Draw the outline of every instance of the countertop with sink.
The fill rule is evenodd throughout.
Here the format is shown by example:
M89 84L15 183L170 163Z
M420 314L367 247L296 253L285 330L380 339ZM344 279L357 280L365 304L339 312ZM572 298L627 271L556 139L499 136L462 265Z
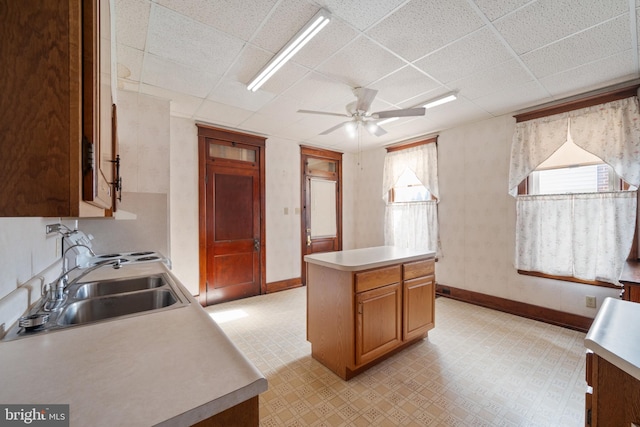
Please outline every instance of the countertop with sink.
M236 347L184 287L179 286L191 304L180 307L38 334L11 341L0 341L0 401L4 404L69 404L70 426L147 426L151 425L178 426L192 425L254 397L267 390L267 379ZM179 284L162 262L123 266L119 269L101 268L86 275L82 281L88 281L167 273Z

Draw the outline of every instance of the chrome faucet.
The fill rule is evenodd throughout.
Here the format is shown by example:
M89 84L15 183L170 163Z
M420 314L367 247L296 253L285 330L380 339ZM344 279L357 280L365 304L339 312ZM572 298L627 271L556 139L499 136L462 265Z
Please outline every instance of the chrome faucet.
M46 297L43 301L42 309L45 311L52 311L58 309L64 302L66 298L65 291L68 286L72 285L91 272L106 265L110 265L115 269L119 269L121 266L120 259L115 260L108 260L100 262L84 270L69 283L68 274L73 271L80 268L79 265L67 270L63 270L62 274L52 282L45 286Z

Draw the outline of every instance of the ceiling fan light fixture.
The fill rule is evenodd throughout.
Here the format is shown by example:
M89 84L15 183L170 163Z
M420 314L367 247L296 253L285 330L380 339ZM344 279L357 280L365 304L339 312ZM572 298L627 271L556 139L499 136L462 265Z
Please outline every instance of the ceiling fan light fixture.
M358 124L357 122L349 122L345 124L345 128L349 137L354 138L356 135Z
M329 12L325 9L321 9L278 53L273 59L266 64L247 86L248 90L255 92L287 62L306 44L320 31L330 22L331 16Z
M423 105L423 107L428 109L437 106L453 101L457 99L457 94L454 92L452 92L439 97L432 100Z

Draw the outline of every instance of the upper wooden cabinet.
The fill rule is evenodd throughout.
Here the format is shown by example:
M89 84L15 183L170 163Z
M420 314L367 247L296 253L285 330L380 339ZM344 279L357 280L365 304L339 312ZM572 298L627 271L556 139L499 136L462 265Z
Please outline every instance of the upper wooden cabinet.
M111 42L110 7L109 0L26 0L20 1L0 0L0 61L3 65L0 104L0 162L0 216L34 216L51 217L104 216L112 208L112 149Z

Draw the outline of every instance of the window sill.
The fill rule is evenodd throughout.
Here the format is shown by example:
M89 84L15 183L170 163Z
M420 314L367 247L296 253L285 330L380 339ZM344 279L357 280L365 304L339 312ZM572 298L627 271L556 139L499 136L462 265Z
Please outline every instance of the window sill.
M519 274L538 277L556 280L566 281L571 282L590 285L609 288L616 289L621 289L622 286L602 281L592 281L579 279L574 277L566 276L556 276L533 271L517 270Z

